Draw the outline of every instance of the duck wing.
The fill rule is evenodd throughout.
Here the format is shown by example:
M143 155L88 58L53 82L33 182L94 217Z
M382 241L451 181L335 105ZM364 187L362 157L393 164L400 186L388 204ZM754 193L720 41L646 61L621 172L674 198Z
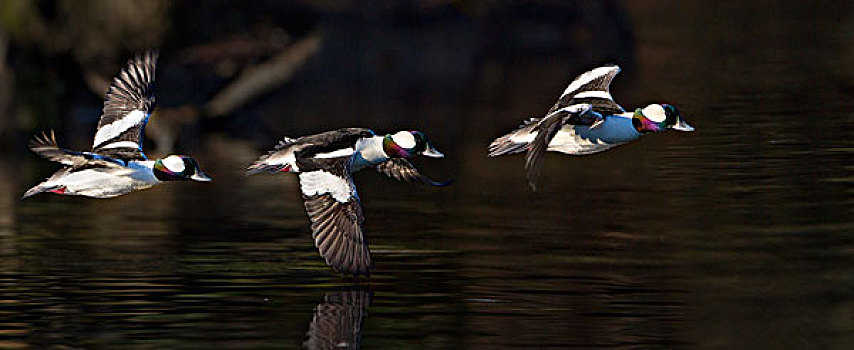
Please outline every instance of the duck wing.
M362 208L349 170L350 164L350 157L324 159L325 165L318 170L301 172L298 177L306 211L311 221L312 237L323 258L336 271L357 276L362 274L367 276L373 267L368 244L364 237Z
M81 152L60 148L57 143L54 132L52 130L49 134L44 132L41 136L37 135L29 142L29 147L33 152L46 159L66 165L74 169L86 166L123 166L127 164L124 161L106 156L89 152Z
M444 186L448 185L453 181L441 182L437 182L420 173L411 162L403 158L392 158L376 165L375 169L379 172L389 177L400 181L411 182L436 186Z
M569 84L553 107L549 111L547 115L570 106L578 104L590 104L595 112L599 113L603 116L626 112L620 105L616 103L610 93L609 89L611 82L616 75L621 71L619 67L615 65L607 65L596 68L584 73L579 76Z
M110 87L106 94L103 110L93 142L92 151L96 153L118 159L129 160L143 160L147 159L142 150L142 142L144 129L155 104L153 85L158 52L150 51L129 61L127 66L114 78Z
M556 134L564 125L576 120L587 119L580 116L588 115L592 108L591 104L575 104L560 109L551 113L537 123L534 127L532 131L537 133L533 140L528 144L525 165L527 178L530 186L533 191L537 191L537 183L542 167L542 161L549 144Z

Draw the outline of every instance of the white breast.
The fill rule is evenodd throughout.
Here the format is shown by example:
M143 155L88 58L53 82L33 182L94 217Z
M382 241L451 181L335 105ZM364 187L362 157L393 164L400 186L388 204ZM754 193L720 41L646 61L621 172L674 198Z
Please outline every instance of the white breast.
M351 171L357 171L363 168L381 163L389 159L383 148L383 136L375 136L359 140L356 144L353 159L351 166Z
M48 186L59 185L66 187L66 194L79 195L100 198L106 198L118 196L136 190L148 188L160 182L153 174L151 168L145 164L153 161L144 162L130 162L127 167L94 168L69 173L61 172L53 176L43 184Z
M568 154L579 155L590 154L600 152L621 144L637 139L641 135L636 130L632 124L631 113L608 116L600 126L592 130L588 126L576 125L565 125L555 136L549 144L548 151L556 151Z

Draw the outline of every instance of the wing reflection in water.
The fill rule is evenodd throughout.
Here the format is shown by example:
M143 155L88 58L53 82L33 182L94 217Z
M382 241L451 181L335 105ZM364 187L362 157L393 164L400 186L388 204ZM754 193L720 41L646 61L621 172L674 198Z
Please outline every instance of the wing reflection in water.
M370 288L354 288L346 290L326 292L322 302L317 305L307 333L308 338L303 344L306 349L360 349L362 324L367 315L367 307L371 304L372 294Z

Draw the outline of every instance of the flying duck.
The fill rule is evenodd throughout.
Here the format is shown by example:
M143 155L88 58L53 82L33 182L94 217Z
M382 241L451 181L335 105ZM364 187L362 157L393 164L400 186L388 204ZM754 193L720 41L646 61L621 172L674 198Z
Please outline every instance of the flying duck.
M515 130L494 140L489 146L489 157L526 152L526 176L532 190L536 191L543 156L546 151L555 151L573 155L587 155L604 151L616 146L635 140L643 135L667 130L694 131L694 128L686 123L675 106L668 104L653 104L627 112L614 101L609 91L610 82L621 71L617 65L607 65L583 73L571 82L554 105L543 118L531 118L525 121Z
M407 159L418 155L440 159L445 156L432 146L425 135L418 131L402 131L381 136L366 128L345 128L297 138L285 138L271 151L249 167L246 174L287 172L297 173L305 208L311 222L312 237L321 255L329 266L340 273L368 276L373 265L368 244L364 236L362 208L352 176L353 172L370 167L387 176L398 180L438 186L449 184L436 182L421 174Z
M166 181L182 181L187 180L208 182L212 179L201 171L197 162L192 157L181 155L170 155L161 159L149 160L142 151L143 132L154 106L153 84L158 53L148 52L129 61L127 66L113 81L106 95L102 115L99 121L91 151L87 152L69 150L59 147L53 132L36 135L30 142L29 146L32 151L41 156L64 166L45 181L26 191L22 198L45 192L66 195L75 195L99 198L111 198L137 190L148 188Z

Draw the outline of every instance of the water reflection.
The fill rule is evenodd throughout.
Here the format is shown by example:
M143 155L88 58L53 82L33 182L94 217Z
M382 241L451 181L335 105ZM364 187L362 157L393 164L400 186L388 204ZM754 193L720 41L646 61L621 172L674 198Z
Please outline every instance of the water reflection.
M368 287L355 287L351 289L325 293L322 302L315 307L311 322L309 326L309 330L306 334L308 338L304 344L306 349L360 349L363 323L368 314L366 309L370 305L373 294Z

